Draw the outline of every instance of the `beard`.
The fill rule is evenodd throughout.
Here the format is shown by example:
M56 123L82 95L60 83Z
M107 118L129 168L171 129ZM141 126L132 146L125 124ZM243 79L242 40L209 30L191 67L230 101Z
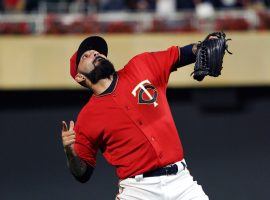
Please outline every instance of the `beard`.
M96 84L99 80L108 78L115 73L115 69L113 64L108 60L102 57L98 56L93 62L94 68L91 72L87 73L82 73L92 82L90 83Z

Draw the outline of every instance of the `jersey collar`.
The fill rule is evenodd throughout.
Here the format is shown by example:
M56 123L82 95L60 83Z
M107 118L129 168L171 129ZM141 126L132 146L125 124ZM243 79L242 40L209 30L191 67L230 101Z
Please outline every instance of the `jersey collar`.
M113 80L109 87L105 90L105 91L98 95L93 94L93 97L101 97L109 95L114 92L118 82L119 76L116 71L113 75Z

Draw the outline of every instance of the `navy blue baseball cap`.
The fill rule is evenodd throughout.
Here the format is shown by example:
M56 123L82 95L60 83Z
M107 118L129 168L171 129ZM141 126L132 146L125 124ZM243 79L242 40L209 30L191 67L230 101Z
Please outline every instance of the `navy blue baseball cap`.
M89 50L95 50L104 55L107 57L108 53L108 48L107 43L102 37L98 36L91 36L89 37L88 37L82 41L77 51L76 62L76 66L78 66L80 59L84 52L88 51Z

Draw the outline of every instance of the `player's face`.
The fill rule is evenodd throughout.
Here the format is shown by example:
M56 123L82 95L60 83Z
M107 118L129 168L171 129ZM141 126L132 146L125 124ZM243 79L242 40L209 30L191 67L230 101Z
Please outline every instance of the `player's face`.
M84 53L81 57L80 60L78 67L78 71L80 72L87 73L91 72L94 68L94 63L95 59L99 56L105 58L107 58L102 54L101 54L98 52L94 50L89 50L85 52Z
M81 57L78 68L78 72L82 74L88 78L93 84L96 84L100 79L109 78L115 71L113 64L102 54L94 50L88 50L90 51L86 51Z

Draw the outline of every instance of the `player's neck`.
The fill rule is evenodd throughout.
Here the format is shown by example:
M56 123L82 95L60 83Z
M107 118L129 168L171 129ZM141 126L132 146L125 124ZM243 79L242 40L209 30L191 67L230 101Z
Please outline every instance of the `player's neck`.
M111 75L110 78L103 79L99 80L96 84L91 85L91 88L94 94L97 95L98 95L102 93L107 89L108 89L113 80L113 75Z

